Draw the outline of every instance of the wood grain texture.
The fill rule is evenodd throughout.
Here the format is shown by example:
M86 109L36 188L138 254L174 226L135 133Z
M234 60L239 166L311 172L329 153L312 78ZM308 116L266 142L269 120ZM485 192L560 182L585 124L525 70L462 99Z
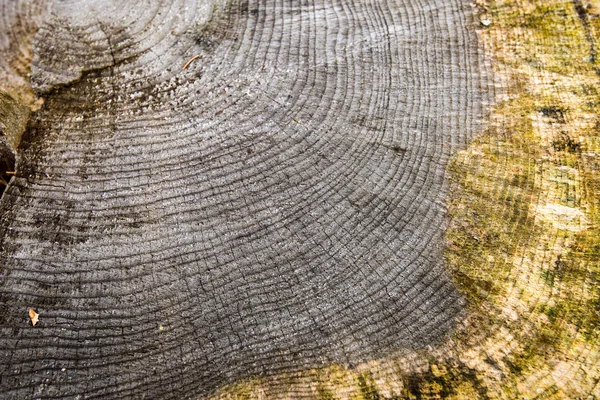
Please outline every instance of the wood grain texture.
M198 398L240 378L320 367L331 363L350 364L438 344L464 314L463 302L445 270L442 254L445 223L446 165L451 156L474 136L491 95L481 51L478 47L467 3L458 0L336 1L207 1L149 0L134 2L55 1L33 40L32 87L46 102L32 115L19 152L17 174L1 199L0 332L0 391L4 398ZM1 26L1 42L12 42L31 31L16 23L16 15L40 8L32 2L5 0L2 5L11 20ZM40 313L35 328L28 323L28 307Z

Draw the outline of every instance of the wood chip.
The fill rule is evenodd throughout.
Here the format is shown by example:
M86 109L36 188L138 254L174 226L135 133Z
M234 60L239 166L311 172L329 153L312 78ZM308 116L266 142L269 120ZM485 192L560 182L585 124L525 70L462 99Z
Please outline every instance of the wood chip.
M187 69L192 62L198 58L199 58L199 55L196 55L190 59L184 66L182 69L183 70Z
M28 314L33 326L35 326L37 323L39 318L39 314L35 312L32 308L30 308Z

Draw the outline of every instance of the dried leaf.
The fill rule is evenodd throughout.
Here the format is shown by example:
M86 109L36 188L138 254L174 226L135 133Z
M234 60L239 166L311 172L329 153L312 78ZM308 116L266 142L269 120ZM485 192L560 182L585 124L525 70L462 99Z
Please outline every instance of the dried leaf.
M39 318L39 314L35 312L32 308L30 308L28 314L33 326L35 326L37 323Z

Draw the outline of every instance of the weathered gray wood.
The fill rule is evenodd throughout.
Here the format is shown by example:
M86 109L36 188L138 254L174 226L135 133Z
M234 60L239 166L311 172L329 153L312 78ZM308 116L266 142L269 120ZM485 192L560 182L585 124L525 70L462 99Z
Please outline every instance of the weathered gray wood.
M472 137L483 114L489 91L467 4L460 0L336 1L197 2L148 0L138 2L56 1L33 42L32 86L46 101L32 116L20 149L17 174L1 200L0 331L0 392L3 398L92 397L123 398L195 398L242 377L323 366L328 363L352 363L436 344L452 330L464 304L445 271L441 251L444 225L445 167L449 157ZM1 6L14 16L31 2L7 0ZM19 24L0 26L3 41L19 36ZM27 319L29 306L41 315L35 328ZM199 54L186 70L182 66Z

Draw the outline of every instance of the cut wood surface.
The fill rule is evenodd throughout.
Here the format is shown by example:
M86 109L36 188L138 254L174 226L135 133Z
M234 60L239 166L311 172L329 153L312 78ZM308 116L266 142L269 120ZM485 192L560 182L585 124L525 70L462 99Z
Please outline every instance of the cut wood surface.
M20 149L17 174L2 198L2 359L6 360L1 387L10 397L67 395L174 398L197 396L241 377L322 366L328 363L354 363L441 341L462 313L462 301L441 259L444 220L445 166L451 154L473 137L487 97L481 55L466 7L461 1L315 2L79 1L55 2L33 40L32 87L46 102L31 120ZM2 26L9 41L20 39L29 3L8 1L3 6L16 21ZM41 316L34 330L27 323L27 307L35 308ZM187 61L198 54L198 58L184 70Z
M600 314L598 292L579 289L598 284L595 163L582 155L599 153L578 127L591 125L590 112L549 98L550 86L571 94L572 86L543 85L547 76L539 72L552 65L552 41L535 30L550 15L554 24L579 33L572 42L584 49L582 56L566 44L561 54L577 54L579 62L570 74L594 72L596 34L592 8L576 0L545 9L537 2L468 2L460 0L304 1L65 0L52 2L0 0L0 87L12 101L32 110L20 143L15 143L16 165L0 204L0 397L5 398L306 398L492 398L598 396L598 354L596 320L583 316L582 306ZM580 201L567 202L551 183L575 170L587 179ZM530 49L547 51L534 67ZM568 296L579 296L581 304L558 303ZM490 105L501 100L489 119ZM533 374L528 362L544 373Z

